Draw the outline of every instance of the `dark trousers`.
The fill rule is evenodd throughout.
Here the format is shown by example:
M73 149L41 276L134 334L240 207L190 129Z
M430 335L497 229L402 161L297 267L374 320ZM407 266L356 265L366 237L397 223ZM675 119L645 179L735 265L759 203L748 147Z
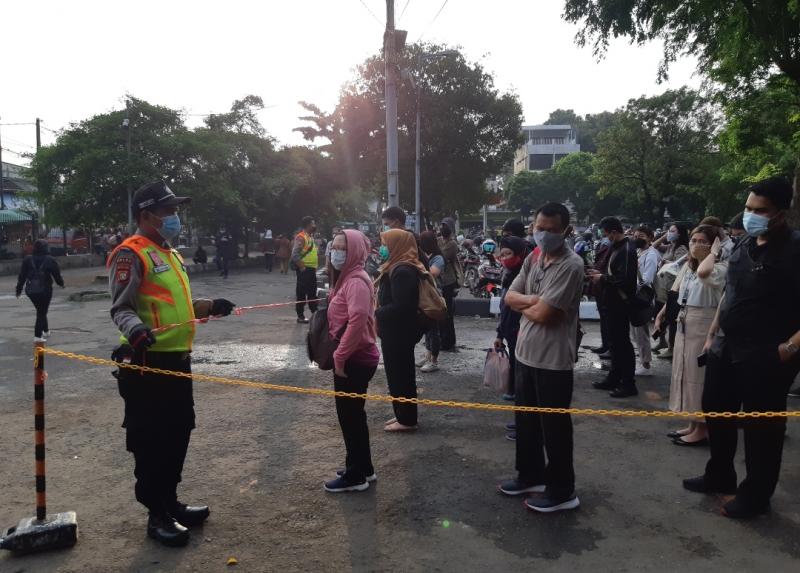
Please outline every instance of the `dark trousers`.
M440 323L434 323L425 334L425 347L431 354L433 358L437 358L441 349L441 344Z
M440 324L441 349L446 351L455 349L456 345L456 336L454 323L455 309L454 299L456 295L456 290L459 288L457 283L442 287L442 294L447 306L447 316Z
M609 328L608 308L598 301L597 306L600 319L601 347L606 350L610 349L611 339Z
M221 276L228 277L229 273L229 257L225 256L217 256L216 259L218 269L221 271Z
M415 371L414 349L417 341L414 337L403 338L399 337L387 340L382 338L381 343L389 393L393 397L417 398ZM413 426L417 424L417 405L397 402L392 403L395 416L399 423L408 426Z
M43 333L49 330L47 315L52 296L51 292L34 295L28 295L29 298L34 306L36 311L35 330L35 337L41 338Z
M306 267L303 271L297 269L296 274L297 278L296 285L296 312L298 317L304 317L305 300L313 300L317 298L317 292L316 269ZM309 309L313 314L317 309L317 302L308 302Z
M547 493L557 499L566 498L573 494L575 480L573 462L573 429L570 414L544 414L516 412L516 467L521 481L533 484L546 484ZM517 361L516 366L516 381L515 402L517 406L528 406L570 408L573 390L573 370L557 371L530 367Z
M274 253L265 253L265 268L267 272L272 272L273 270Z
M515 395L516 379L516 360L515 353L517 338L506 339L509 361L509 383L508 385L509 389L508 393L511 395Z
M119 390L125 401L126 448L134 455L136 484L135 489L136 499L152 513L168 511L177 500L177 487L180 482L191 433L194 426L194 415L191 379L148 373L143 374L130 370L121 370L118 375ZM152 367L187 373L191 371L190 359L183 353L159 353L147 352L142 363Z
M344 398L336 397L335 402L338 419L342 432L346 450L346 456L345 465L347 478L357 483L361 482L368 476L374 474L374 469L371 458L369 434L365 409L365 400L360 398ZM346 378L340 378L334 374L334 390L339 391L363 394L366 393L369 383L376 371L377 366L367 366L355 364L349 362L345 364Z
M746 477L738 486L737 496L743 503L755 507L763 507L773 495L779 477L786 424L786 418L743 419L707 418L711 455L706 467L705 476L711 482L721 487L734 487L737 479L734 463L737 448L738 426L742 425L744 434ZM721 357L709 351L702 403L704 412L773 411L785 411L787 407L787 393L797 372L798 367L779 363L776 349L742 362L732 362L729 350L724 350Z
M635 385L634 373L635 369L635 357L633 345L630 336L630 323L626 308L613 306L608 308L607 317L609 341L611 354L611 369L608 376L609 380L623 386Z

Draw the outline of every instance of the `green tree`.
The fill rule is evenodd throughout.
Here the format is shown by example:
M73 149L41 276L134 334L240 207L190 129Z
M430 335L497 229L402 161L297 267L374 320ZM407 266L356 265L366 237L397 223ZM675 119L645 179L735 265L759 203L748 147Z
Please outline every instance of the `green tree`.
M581 151L593 153L597 152L597 136L614 124L617 119L618 113L605 111L597 114L588 114L584 117L576 114L572 109L566 110L558 109L550 113L549 117L545 124L554 125L570 125L577 130L577 142L581 147Z
M534 171L522 171L512 177L507 184L509 197L509 206L513 209L519 210L526 214L533 212L546 202L554 201L563 202L568 198L560 184L554 171L551 169L538 172Z
M661 223L666 207L674 217L690 216L704 210L703 191L709 171L715 172L716 151L714 147L715 113L706 100L691 90L681 88L653 97L643 97L630 101L614 125L599 135L598 151L593 162L595 180L599 185L600 196L619 195L628 211L648 222Z
M477 63L471 63L459 55L424 60L420 66L419 55L423 52L443 51L445 46L410 45L401 57L400 67L411 71L421 92L422 118L422 168L423 210L430 215L475 210L486 201L485 179L499 173L512 160L515 149L521 141L522 108L516 95L500 93L494 86L493 78ZM334 158L343 175L345 188L357 187L381 197L385 192L385 142L383 96L384 66L381 56L374 56L359 67L357 77L345 87L334 111L329 114L310 104L304 104L311 114L300 119L312 124L298 129L308 141L325 140L320 149ZM413 207L414 183L416 92L409 81L399 87L398 111L400 178L400 201L405 208Z

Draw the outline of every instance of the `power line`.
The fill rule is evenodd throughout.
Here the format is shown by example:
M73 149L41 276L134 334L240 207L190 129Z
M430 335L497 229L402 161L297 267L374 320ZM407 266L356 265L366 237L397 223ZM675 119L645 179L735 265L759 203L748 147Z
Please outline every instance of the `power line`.
M35 122L30 122L26 123L0 123L0 126L24 126L35 125Z
M398 19L398 24L402 19L411 0L406 0L406 2L402 10Z
M3 136L3 139L13 143L16 145L19 145L33 149L36 149L34 148L36 147L31 145L15 139L7 137L8 136Z
M365 2L364 0L359 0L360 2L364 7L370 14L379 24L379 25L383 26L384 24L374 13Z
M430 29L436 21L443 10L447 4L449 0L445 0L431 21L416 41L418 43Z

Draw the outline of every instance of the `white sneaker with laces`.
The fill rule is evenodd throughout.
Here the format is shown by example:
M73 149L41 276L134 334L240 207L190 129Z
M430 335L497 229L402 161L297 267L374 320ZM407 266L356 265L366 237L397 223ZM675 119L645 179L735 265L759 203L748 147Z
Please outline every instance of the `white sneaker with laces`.
M652 369L650 368L640 367L635 370L635 376L640 377L648 377L653 375L652 373Z
M426 357L422 357L415 362L415 365L420 368L424 366L428 363L428 358Z
M47 340L50 338L50 331L44 331L43 334L42 339L43 337L46 341Z
M437 371L439 368L437 363L432 362L428 362L420 368L420 371L423 372L428 373Z

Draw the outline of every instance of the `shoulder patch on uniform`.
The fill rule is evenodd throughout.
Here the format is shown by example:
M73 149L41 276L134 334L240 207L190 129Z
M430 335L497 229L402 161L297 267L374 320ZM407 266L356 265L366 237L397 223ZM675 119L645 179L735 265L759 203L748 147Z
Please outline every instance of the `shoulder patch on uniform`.
M117 283L126 284L130 281L131 268L133 263L132 257L122 255L118 257L115 262L115 274L114 279Z

